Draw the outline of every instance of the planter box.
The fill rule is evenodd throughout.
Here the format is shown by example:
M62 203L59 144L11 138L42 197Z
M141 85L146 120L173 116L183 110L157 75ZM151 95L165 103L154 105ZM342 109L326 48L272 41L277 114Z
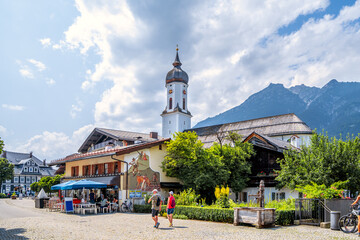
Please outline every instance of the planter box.
M234 225L236 226L240 224L240 223L251 224L255 226L256 228L273 227L275 226L275 210L274 208L270 208L248 207L240 207L238 208L234 208Z
M11 196L11 199L16 199L18 197L14 196Z

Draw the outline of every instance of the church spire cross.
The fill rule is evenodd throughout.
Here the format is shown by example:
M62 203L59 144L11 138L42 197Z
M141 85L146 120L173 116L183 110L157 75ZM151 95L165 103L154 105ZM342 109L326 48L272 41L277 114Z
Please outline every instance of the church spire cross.
M179 48L178 47L178 43L176 46L176 55L175 60L173 64L173 66L181 66L182 64L180 61L178 53Z

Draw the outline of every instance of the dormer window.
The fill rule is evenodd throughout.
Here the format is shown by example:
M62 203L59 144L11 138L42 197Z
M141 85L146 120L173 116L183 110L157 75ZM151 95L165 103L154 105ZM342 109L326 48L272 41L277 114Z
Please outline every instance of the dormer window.
M38 168L36 167L34 167L34 172L38 172Z
M32 163L29 161L28 160L27 165L30 165Z
M33 167L29 167L29 172L33 172Z
M26 167L24 167L24 172L27 172L28 170L28 168Z
M31 164L34 165L35 165L34 161L32 161Z

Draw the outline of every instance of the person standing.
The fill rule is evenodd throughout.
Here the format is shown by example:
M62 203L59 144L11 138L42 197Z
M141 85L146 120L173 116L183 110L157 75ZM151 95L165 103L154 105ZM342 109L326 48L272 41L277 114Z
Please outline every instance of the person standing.
M155 223L154 227L157 228L159 227L160 223L158 221L158 215L161 209L161 206L162 202L161 197L158 193L157 189L155 189L152 191L153 193L152 197L148 200L148 203L152 202L152 219L153 219Z
M357 213L358 219L358 231L357 235L360 236L360 217L359 213L360 211L357 211L358 215ZM360 194L359 194L356 199L351 205L352 206L359 204L360 198ZM358 205L358 210L360 210L360 205Z
M173 227L173 215L176 203L175 204L175 199L173 195L173 191L171 191L170 190L169 195L166 211L167 211L167 217L169 221L169 227Z

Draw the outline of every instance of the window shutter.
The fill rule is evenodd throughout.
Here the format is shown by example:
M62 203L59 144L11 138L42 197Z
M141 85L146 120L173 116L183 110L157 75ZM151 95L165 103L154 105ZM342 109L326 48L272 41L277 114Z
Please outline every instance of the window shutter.
M113 168L114 164L115 163L108 163L108 173L113 173L114 171L114 166Z
M82 176L85 176L85 166L83 166L82 169Z

